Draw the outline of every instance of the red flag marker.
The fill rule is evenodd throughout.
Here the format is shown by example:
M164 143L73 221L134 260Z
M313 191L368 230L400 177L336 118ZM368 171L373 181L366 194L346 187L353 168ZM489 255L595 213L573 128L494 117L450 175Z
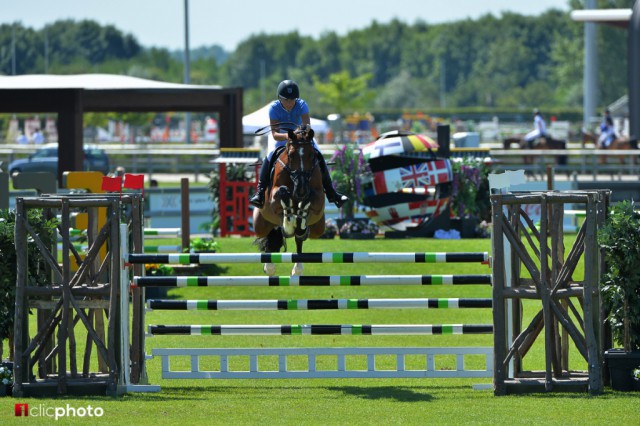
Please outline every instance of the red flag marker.
M131 189L144 189L144 174L124 174L124 188Z
M102 184L101 189L107 192L121 192L122 186L122 177L112 177L104 176L102 179Z
M132 174L128 173L124 175L124 188L131 189L138 189L142 190L142 195L144 196L144 174Z

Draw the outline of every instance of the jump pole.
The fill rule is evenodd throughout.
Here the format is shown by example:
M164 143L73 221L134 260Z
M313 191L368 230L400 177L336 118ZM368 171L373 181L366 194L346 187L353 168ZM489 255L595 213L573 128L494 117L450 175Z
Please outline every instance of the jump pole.
M133 277L133 286L142 287L198 287L221 286L272 286L276 287L291 286L355 286L378 285L476 285L491 284L491 275L374 275L370 276L228 276L169 276Z
M149 310L216 310L220 311L237 310L331 310L386 309L453 309L476 308L492 308L492 299L434 298L416 298L414 299L327 299L305 300L286 299L278 300L157 300L153 299L146 302Z
M472 325L456 324L443 324L439 325L423 324L395 324L361 325L357 324L317 325L299 324L285 325L257 325L148 325L149 335L218 335L223 336L246 335L256 336L273 335L452 335L475 334L493 334L493 325L489 324Z
M127 262L136 264L145 263L196 264L231 263L360 263L481 263L488 262L489 256L487 252L456 253L438 252L426 252L412 253L398 252L380 253L353 252L349 253L206 253L196 254L184 253L162 254L145 254L130 253Z

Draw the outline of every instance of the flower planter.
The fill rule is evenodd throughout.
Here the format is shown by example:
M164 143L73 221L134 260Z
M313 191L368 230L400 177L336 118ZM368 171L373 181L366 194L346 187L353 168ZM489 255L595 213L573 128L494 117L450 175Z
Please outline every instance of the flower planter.
M480 223L480 219L476 217L467 217L465 218L460 218L450 219L450 223L452 228L460 232L461 238L477 238L477 233L476 229Z
M4 397L8 396L11 397L12 395L12 385L4 385L0 383L0 397Z
M375 234L371 233L341 233L340 236L341 239L345 239L364 240L373 239L375 238Z
M4 384L0 379L0 397L8 396L12 396L12 383L8 384ZM2 362L1 364L0 362L0 367L4 367L2 368L7 369L12 372L13 372L13 362ZM3 373L3 379L7 378ZM13 375L12 373L11 376Z
M325 232L318 238L321 239L334 239L336 234L336 232Z
M640 351L625 352L623 349L611 349L605 352L605 359L609 370L611 385L611 389L619 391L640 391L640 379L633 377L633 370L640 367Z

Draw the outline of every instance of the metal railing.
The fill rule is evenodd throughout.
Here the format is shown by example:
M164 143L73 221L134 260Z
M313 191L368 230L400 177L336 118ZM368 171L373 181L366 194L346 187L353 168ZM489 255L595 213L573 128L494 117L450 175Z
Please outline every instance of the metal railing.
M494 170L505 170L524 169L531 172L544 174L548 164L553 164L556 171L560 173L576 173L584 175L592 175L595 180L598 175L640 175L640 150L569 149L565 150L496 149L493 145L488 153L495 161ZM216 145L208 144L187 145L182 144L102 144L100 146L109 156L111 168L122 166L130 173L145 173L151 175L158 173L167 173L194 174L197 182L199 176L214 170L215 165L210 162L220 154ZM36 151L39 146L31 145L1 145L0 150L0 159L5 169L12 160L26 157ZM336 145L321 145L320 149L326 157L330 157ZM558 164L557 157L566 157L566 164ZM525 156L533 160L529 163L525 163Z

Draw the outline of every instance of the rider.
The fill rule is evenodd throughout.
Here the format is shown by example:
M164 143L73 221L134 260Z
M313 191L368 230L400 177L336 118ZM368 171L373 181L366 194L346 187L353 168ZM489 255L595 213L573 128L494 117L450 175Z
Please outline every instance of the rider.
M539 138L547 138L546 129L546 125L544 120L538 108L533 111L534 115L534 130L526 134L524 138L530 148L534 147L534 142Z
M602 121L600 127L600 135L598 139L598 147L607 149L617 138L615 131L615 127L610 112L607 107L603 112Z
M299 88L296 82L292 80L284 80L277 86L277 99L270 106L269 113L271 128L271 133L276 142L275 149L285 145L288 139L288 134L284 127L292 130L301 125L310 126L309 108L305 101L299 98ZM339 208L349 199L334 189L326 163L314 140L313 146L316 152L322 177L322 182L327 199ZM263 208L265 200L265 191L268 186L274 149L265 158L262 165L256 192L248 201L257 208Z

